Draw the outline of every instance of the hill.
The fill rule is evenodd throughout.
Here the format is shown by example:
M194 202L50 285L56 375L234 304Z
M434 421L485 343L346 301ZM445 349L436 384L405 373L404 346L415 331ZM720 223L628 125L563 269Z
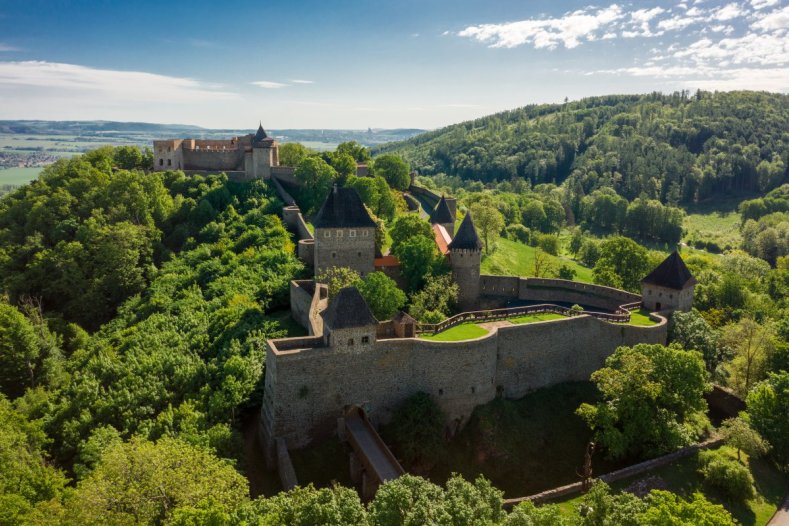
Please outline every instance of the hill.
M488 182L525 178L534 185L542 183L564 184L575 195L586 195L601 187L612 187L628 200L643 196L672 204L697 202L723 195L744 195L769 191L786 181L789 162L789 95L744 91L720 93L709 92L635 95L616 95L587 98L563 104L531 105L454 125L398 142L375 147L374 154L393 153L401 155L423 175L445 174L463 179Z

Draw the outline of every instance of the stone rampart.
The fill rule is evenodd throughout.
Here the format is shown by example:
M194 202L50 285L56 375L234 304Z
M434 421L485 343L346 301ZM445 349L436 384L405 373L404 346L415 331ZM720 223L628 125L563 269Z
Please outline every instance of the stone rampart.
M295 186L301 186L301 183L295 178L294 173L294 168L287 166L271 166L271 172L272 178L274 178L281 182Z
M244 167L243 158L243 151L237 150L213 150L203 149L199 150L183 149L183 157L184 169L190 170L243 171Z
M433 208L437 204L441 197L440 195L426 188L413 184L409 185L409 192L414 195L422 198L428 201ZM455 198L445 196L445 199L453 217L457 218L456 211L457 202Z
M313 440L330 436L335 430L337 420L346 406L359 405L377 422L386 423L396 408L408 397L419 391L429 393L446 413L450 424L458 428L469 418L474 408L493 399L498 391L511 398L518 398L535 389L567 381L588 380L591 375L618 346L640 343L666 343L667 321L661 317L658 325L645 327L610 323L583 315L565 319L502 327L480 338L465 341L443 342L414 338L380 339L365 347L337 349L330 347L302 348L303 341L291 345L287 339L270 342L267 350L266 391L263 415L273 415L266 428L271 437L285 437L289 448L303 447Z
M312 280L295 280L290 282L290 292L291 314L294 319L307 330L310 336L319 336L323 334L323 322L322 317L318 314L327 308L328 298L328 292L325 285L317 284Z

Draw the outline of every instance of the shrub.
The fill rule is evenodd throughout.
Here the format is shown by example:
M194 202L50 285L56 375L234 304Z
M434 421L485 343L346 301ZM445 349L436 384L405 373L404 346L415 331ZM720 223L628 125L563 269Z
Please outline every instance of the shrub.
M537 234L532 238L536 237L536 246L540 248L546 252L552 255L558 255L559 247L559 240L558 236L553 235L549 234Z
M387 429L395 446L400 458L408 465L427 462L435 458L441 451L443 447L443 429L445 418L443 413L431 396L423 392L418 392L410 397L397 408Z
M742 501L754 497L754 491L753 486L754 480L747 466L719 451L702 451L699 455L700 466L699 472L707 484L719 490L729 498L736 501Z
M526 227L520 224L510 224L505 229L505 237L511 240L520 242L525 244L529 243L531 236L530 230Z
M560 279L573 280L576 275L576 271L564 263L558 270L557 274Z

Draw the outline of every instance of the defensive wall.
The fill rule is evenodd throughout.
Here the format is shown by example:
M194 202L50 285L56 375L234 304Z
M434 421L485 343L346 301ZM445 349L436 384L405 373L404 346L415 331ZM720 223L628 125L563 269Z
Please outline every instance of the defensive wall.
M326 285L317 283L313 280L293 280L290 284L290 293L291 315L299 324L306 328L310 336L323 335L323 318L318 314L327 308L328 304L328 289Z
M356 405L361 406L375 423L388 423L393 412L405 399L419 391L429 393L447 414L449 424L457 428L467 421L475 407L491 401L498 393L509 398L519 398L533 390L568 381L588 380L592 373L604 365L605 360L618 346L642 343L667 343L667 320L653 313L654 326L635 326L611 323L585 315L556 320L501 327L479 338L465 341L444 342L415 338L384 338L353 347L332 348L320 337L272 340L267 347L265 390L263 407L264 437L270 449L274 438L284 438L289 449L304 447L313 440L332 436L345 406ZM392 333L388 326L377 331L382 337Z
M427 200L434 208L442 196L428 189L412 183L409 187L408 191L413 195ZM445 199L453 217L457 218L456 211L457 202L455 198L445 196Z
M610 311L615 311L622 305L642 301L640 295L609 287L560 279L536 278L527 278L504 276L480 275L480 305L488 308L514 300L542 302L557 302L583 305L601 308Z

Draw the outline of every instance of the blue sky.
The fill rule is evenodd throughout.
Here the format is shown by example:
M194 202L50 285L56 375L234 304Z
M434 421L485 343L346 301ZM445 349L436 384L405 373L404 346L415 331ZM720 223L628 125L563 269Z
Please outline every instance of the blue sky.
M210 127L251 128L260 120L270 128L436 127L532 103L553 102L593 95L693 89L758 89L789 92L789 0L690 0L589 3L585 1L419 0L202 2L22 0L0 0L0 119L114 120L193 124Z

